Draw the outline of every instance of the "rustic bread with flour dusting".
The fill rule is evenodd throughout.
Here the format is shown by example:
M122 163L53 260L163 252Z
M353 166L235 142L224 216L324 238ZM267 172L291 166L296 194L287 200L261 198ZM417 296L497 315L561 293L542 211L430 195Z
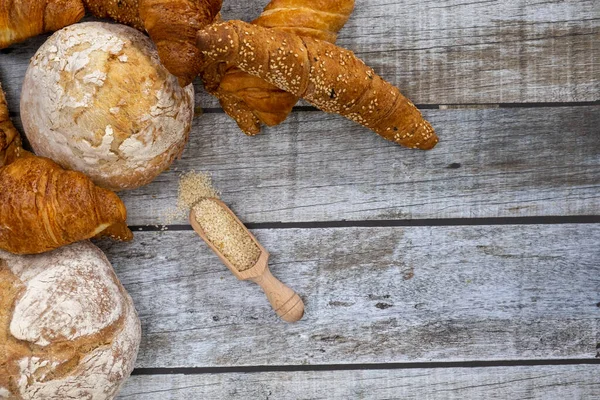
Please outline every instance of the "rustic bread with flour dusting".
M98 185L113 190L131 189L147 184L163 171L181 154L189 136L194 110L193 86L181 87L177 79L161 65L155 46L149 38L132 28L123 25L95 22L70 25L55 33L41 46L32 59L24 80L20 108L25 133L37 155L51 158L63 167L85 173Z
M19 256L0 251L0 398L57 400L72 399L104 400L114 398L121 385L132 371L141 338L140 324L132 300L118 280L109 262L100 249L85 240L42 255Z

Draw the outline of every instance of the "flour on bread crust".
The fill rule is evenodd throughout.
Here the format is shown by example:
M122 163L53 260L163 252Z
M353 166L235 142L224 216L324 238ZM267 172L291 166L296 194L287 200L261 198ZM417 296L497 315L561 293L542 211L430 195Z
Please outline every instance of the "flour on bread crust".
M97 22L88 22L69 26L53 34L38 50L32 59L24 80L21 103L21 114L25 132L36 153L52 159L64 167L86 173L96 184L115 190L140 186L150 181L180 155L189 135L194 109L193 85L181 88L176 78L161 65L156 49L150 39L135 29L122 25Z
M22 288L15 297L13 307L7 310L0 310L0 314L9 312L10 332L0 332L7 337L6 352L8 360L0 360L0 365L7 362L9 371L18 371L5 382L0 378L0 398L47 399L82 398L99 400L112 399L133 368L141 336L139 321L132 300L122 287L102 251L90 243L85 241L39 255L19 256L0 251L0 269L8 269ZM0 329L8 328L0 325Z

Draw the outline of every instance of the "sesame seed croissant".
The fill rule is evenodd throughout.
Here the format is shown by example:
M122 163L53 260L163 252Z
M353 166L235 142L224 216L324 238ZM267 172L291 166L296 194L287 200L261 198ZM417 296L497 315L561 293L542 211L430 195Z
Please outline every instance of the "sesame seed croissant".
M325 112L337 113L374 131L386 139L410 148L431 149L439 141L432 127L422 116L418 109L391 84L385 81L351 52L328 42L307 37L302 37L286 32L265 28L239 21L229 21L212 25L197 33L197 46L209 62L221 62L228 66L235 66L248 73L261 78L279 88L304 99Z
M27 254L40 253L95 236L108 236L121 240L130 240L133 236L126 224L126 210L124 204L114 192L95 186L91 180L82 173L65 170L50 159L36 156L20 148L20 139L18 133L10 121L4 95L0 85L0 166L0 202L0 249L19 254Z
M271 126L279 124L285 120L298 100L297 96L279 89L259 78L248 74L234 67L222 71L216 63L207 67L202 76L206 89L218 98L224 111L233 118L244 133L251 135L259 133L261 123ZM307 36L335 43L338 32L347 21L354 8L354 0L271 0L259 17L251 23L256 25L276 29L303 36Z

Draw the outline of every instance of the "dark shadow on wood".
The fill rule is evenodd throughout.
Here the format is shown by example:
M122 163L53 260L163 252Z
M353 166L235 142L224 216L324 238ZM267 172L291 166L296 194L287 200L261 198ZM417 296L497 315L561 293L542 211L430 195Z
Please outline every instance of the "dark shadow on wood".
M421 226L468 226L491 225L527 225L560 224L596 224L600 223L600 215L584 215L582 216L546 216L524 217L478 218L457 218L435 219L389 220L368 220L346 221L284 222L246 223L245 225L250 229L297 229L326 228L371 227L391 227L404 226L408 227ZM130 226L131 231L192 231L191 225L170 225L166 226L150 225L141 225L139 226Z
M548 102L526 103L497 103L457 104L416 104L417 108L422 109L439 109L443 107L452 109L475 108L537 108L566 107L573 107L596 106L600 105L600 100L596 101L574 102ZM312 106L297 106L293 108L293 112L320 112L320 110ZM219 107L209 107L207 108L202 108L202 113L207 114L220 114L225 112ZM11 118L17 118L21 114L12 110L9 114Z
M284 372L319 371L362 370L416 369L433 368L468 368L491 367L529 366L552 365L600 364L600 359L537 359L535 360L508 360L486 361L444 362L395 363L359 364L332 364L310 365L280 365L225 367L192 367L170 368L138 368L133 370L132 375L198 374L243 373Z

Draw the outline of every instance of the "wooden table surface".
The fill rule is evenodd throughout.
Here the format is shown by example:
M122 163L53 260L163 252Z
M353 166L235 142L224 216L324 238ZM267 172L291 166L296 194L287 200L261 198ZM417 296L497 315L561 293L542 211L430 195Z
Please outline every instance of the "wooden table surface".
M595 0L554 1L358 0L355 12L339 36L339 44L353 50L385 78L400 87L422 110L441 136L440 144L430 152L403 149L344 119L301 104L285 123L255 138L245 137L196 82L196 100L205 112L195 118L191 140L181 160L149 186L122 194L136 238L131 244L100 242L135 302L142 322L143 338L133 375L124 386L119 399L480 399L600 399L600 91L600 4ZM178 174L192 169L210 172L223 197L272 254L271 271L303 296L307 314L298 324L285 324L276 317L256 285L236 280L182 220L161 231L164 212L176 204ZM27 63L47 34L1 51L0 74L15 121L19 124L19 95ZM258 15L265 1L224 0L223 17L249 20Z

